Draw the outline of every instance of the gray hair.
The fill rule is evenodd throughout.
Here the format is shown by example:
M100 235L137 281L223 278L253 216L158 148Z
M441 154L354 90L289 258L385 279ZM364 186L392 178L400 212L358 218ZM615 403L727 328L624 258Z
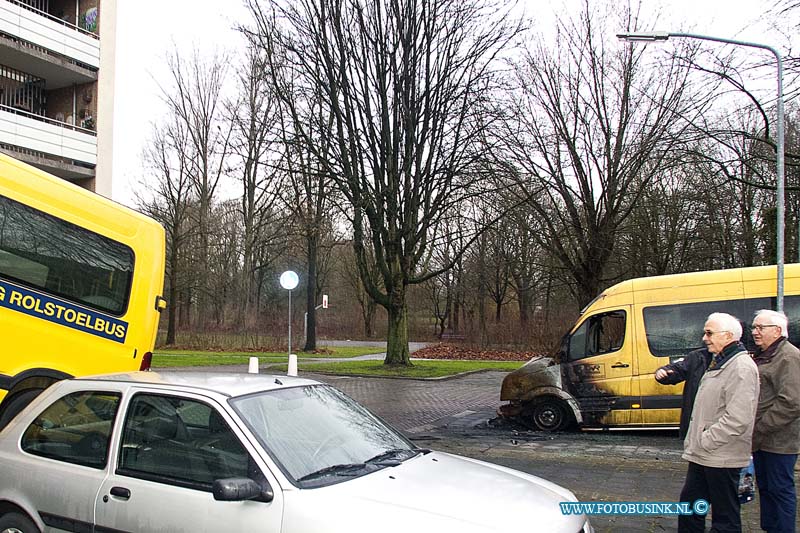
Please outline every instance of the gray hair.
M737 318L729 314L717 312L709 315L706 321L714 321L718 323L722 329L722 331L726 331L732 333L733 339L737 341L741 339L743 330L741 324Z
M767 309L762 309L755 312L754 320L762 316L767 317L771 324L779 326L781 335L788 337L788 317L783 313Z

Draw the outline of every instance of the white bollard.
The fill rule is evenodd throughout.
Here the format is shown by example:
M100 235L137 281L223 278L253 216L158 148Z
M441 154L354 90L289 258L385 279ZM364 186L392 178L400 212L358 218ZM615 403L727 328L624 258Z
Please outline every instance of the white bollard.
M288 366L287 375L290 376L298 376L297 359L297 354L289 354Z
M253 374L258 374L259 372L259 362L258 357L250 357L249 360L248 373Z

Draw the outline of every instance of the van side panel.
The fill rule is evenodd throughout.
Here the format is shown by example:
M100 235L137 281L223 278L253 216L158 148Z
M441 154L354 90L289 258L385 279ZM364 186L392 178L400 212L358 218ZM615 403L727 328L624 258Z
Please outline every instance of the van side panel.
M41 212L53 216L128 247L133 251L133 271L127 305L122 315L112 317L125 327L124 341L106 338L77 327L75 322L61 324L38 317L34 313L24 314L12 306L0 307L0 337L4 340L0 368L0 401L17 376L30 369L50 369L66 375L75 376L108 372L138 370L143 353L153 350L159 315L155 307L156 297L162 294L164 278L164 230L157 222L132 210L4 155L0 155L0 195ZM53 294L26 287L34 301L40 293L42 302ZM90 304L63 299L65 306L86 307L93 313ZM99 328L103 323L79 318L77 324ZM0 275L0 279L11 284L25 285L14 280L7 280Z
M725 271L647 278L636 281L633 293L635 313L639 327L636 353L638 371L634 376L641 395L642 424L659 426L678 424L680 419L681 397L683 385L662 385L653 378L657 369L686 355L691 350L688 346L680 352L666 356L660 356L652 353L650 343L659 332L647 331L647 322L643 314L644 308L716 300L741 300L744 296L740 270ZM681 332L684 340L695 343L690 348L702 347L702 322L681 323L680 318L670 323L669 327Z

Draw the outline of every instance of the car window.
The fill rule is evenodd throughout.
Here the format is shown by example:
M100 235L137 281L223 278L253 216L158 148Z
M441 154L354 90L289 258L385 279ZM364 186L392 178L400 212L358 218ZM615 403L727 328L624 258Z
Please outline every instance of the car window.
M75 464L101 469L106 466L111 432L119 405L120 395L112 392L84 391L69 394L57 400L49 406L32 422L23 435L21 443L22 449L28 453Z
M608 353L619 350L624 343L626 322L626 311L618 310L592 316L586 319L572 335L569 344L569 359L573 361L597 355Z
M260 475L249 455L219 412L205 403L185 398L147 394L138 394L132 399L124 425L118 474L209 491L214 480L234 477L260 480Z

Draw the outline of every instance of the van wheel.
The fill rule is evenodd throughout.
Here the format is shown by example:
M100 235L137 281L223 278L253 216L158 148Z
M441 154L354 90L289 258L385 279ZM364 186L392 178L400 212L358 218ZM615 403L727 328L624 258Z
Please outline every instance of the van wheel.
M13 395L12 397L0 404L0 431L20 412L44 390L36 388L34 389L28 389ZM4 533L1 529L0 533Z
M15 512L11 512L0 516L0 533L39 533L37 526L26 516Z
M544 431L558 431L566 428L569 424L570 418L562 402L552 399L548 399L534 406L529 417L537 429Z

